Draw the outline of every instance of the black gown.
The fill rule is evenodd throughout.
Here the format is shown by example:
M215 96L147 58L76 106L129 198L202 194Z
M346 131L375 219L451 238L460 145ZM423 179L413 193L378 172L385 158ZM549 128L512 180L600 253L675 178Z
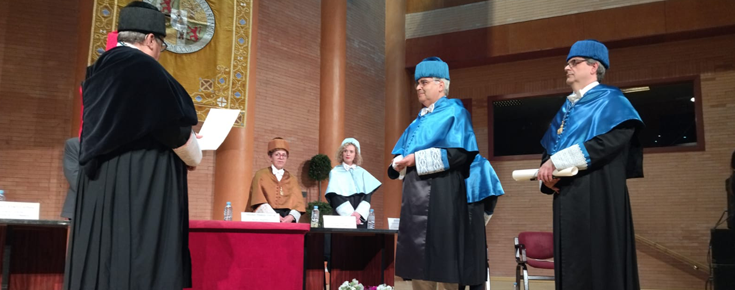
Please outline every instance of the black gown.
M180 289L191 286L191 264L188 246L188 211L187 166L171 149L183 145L191 133L191 126L197 123L195 110L188 94L153 58L133 48L119 47L106 52L88 71L84 86L84 126L82 131L77 199L69 246L65 282L66 289Z
M345 196L339 195L333 192L325 194L326 199L330 205L335 210L334 214L336 214L336 208L348 201L352 207L356 209L362 201L369 203L371 202L372 192L367 194L363 193L359 193L349 196ZM361 217L362 224L356 226L359 228L367 228L367 217Z
M640 289L637 265L634 230L629 196L626 183L627 178L642 177L642 148L637 140L636 121L627 121L605 134L599 135L584 143L589 155L590 163L587 170L580 171L577 176L569 178L561 178L557 185L560 191L557 195L549 188L542 185L542 192L554 195L553 209L555 279L556 289L573 290L623 290ZM550 157L545 152L542 164Z
M486 251L483 206L470 206L467 202L465 179L469 174L469 168L476 152L467 152L461 149L447 149L447 156L450 170L419 177L415 167L409 167L403 180L403 191L395 270L396 275L406 279L415 279L466 285L482 284L486 279ZM398 178L399 174L389 165L388 174L391 179Z

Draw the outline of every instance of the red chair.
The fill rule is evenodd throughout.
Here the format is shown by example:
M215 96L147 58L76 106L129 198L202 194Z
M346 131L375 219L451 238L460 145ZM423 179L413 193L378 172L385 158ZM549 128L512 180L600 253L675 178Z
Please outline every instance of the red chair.
M522 232L515 239L515 248L516 252L515 256L517 264L516 271L516 283L513 290L518 290L522 279L525 290L529 290L529 280L554 280L554 276L529 276L527 266L543 269L554 269L553 254L554 250L553 243L553 233L549 232Z

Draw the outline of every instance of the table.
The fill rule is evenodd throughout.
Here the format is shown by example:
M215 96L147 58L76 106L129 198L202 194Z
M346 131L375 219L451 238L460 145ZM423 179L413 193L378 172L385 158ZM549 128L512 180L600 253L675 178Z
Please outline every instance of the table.
M309 230L309 224L301 223L271 223L228 221L190 220L189 247L192 259L192 271L193 289L299 289L303 282L304 236Z
M395 235L398 230L374 229L337 229L313 228L306 236L304 247L304 282L303 289L314 290L323 288L325 283L324 266L324 245L326 236L331 236L331 258L330 285L331 289L335 289L345 281L356 279L366 287L384 284L394 285L394 255Z
M0 219L0 236L0 244L4 245L4 249L0 253L2 260L2 290L31 289L61 289L63 284L67 237L69 221L63 220L26 220ZM22 259L12 259L13 255Z

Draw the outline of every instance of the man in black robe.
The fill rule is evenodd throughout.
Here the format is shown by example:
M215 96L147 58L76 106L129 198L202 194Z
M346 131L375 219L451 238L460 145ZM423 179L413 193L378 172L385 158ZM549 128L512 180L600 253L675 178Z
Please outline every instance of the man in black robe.
M121 10L119 16L118 46L106 52L89 68L83 85L84 121L81 137L79 181L65 284L68 289L180 289L191 286L191 264L188 246L188 225L187 167L192 168L201 160L201 153L191 128L197 121L195 109L187 91L156 61L165 47L165 17L154 5L135 1Z
M554 252L556 289L573 290L622 290L639 289L634 229L626 179L642 177L642 148L637 136L643 125L637 112L618 88L599 84L609 66L608 50L602 43L592 40L583 40L574 44L567 58L566 71L566 83L574 90L553 120L541 142L545 150L538 176L542 183L541 192L554 195L553 202ZM579 174L573 177L555 178L552 173L555 169L564 169L574 166L580 169Z
M392 151L397 157L387 171L390 179L403 178L403 191L396 259L396 275L406 279L412 279L413 289L433 289L438 282L471 286L480 290L486 278L486 258L484 216L484 207L480 203L468 204L465 180L470 174L470 168L478 149L469 113L459 100L446 98L449 88L449 66L438 57L429 57L418 64L415 73L416 88L419 101L424 107L416 118L404 132Z

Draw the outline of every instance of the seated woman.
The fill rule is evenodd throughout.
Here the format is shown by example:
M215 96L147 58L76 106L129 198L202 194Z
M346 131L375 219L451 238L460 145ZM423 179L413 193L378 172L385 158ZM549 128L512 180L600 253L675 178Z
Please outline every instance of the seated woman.
M333 209L341 216L354 216L359 227L367 227L367 220L370 208L371 195L381 186L380 182L363 168L359 166L362 162L359 142L353 138L347 138L342 143L337 153L337 159L341 164L336 166L330 171L329 182L325 195L327 200Z
M277 137L269 142L268 147L268 154L271 162L271 166L258 170L253 178L250 192L249 207L245 210L263 212L272 212L270 208L280 215L282 223L297 222L305 211L305 204L297 178L284 169L289 153L289 145L284 139Z

